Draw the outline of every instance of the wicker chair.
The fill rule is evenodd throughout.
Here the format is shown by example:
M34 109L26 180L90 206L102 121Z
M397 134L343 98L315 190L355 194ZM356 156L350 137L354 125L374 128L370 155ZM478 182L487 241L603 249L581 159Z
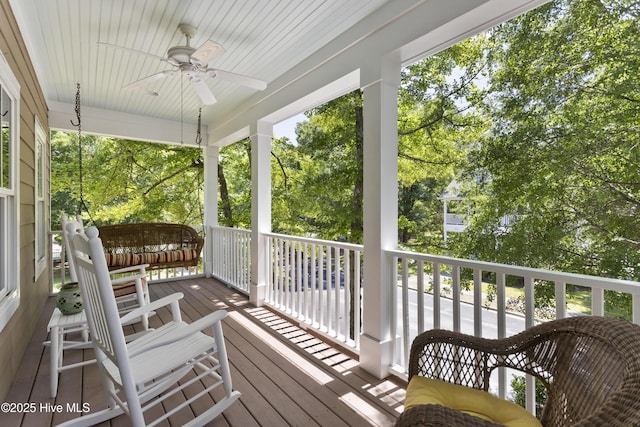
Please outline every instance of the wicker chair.
M547 391L547 398L540 420L543 426L640 426L640 327L625 321L594 316L585 316L555 320L538 325L512 337L496 340L485 339L443 330L433 330L422 333L413 342L410 355L409 379L417 375L488 391L491 370L503 366L533 375L543 383ZM441 405L416 405L404 411L396 422L396 426L492 426L496 424Z

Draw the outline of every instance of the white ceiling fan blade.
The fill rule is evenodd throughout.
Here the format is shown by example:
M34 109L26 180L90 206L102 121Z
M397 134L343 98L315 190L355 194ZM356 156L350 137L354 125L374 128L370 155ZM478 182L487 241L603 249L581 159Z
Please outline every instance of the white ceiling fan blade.
M208 40L198 47L196 51L191 54L192 64L196 60L200 66L205 67L214 59L224 54L225 50L221 45L211 40Z
M148 84L152 82L173 74L177 71L175 70L164 70L164 71L151 75L123 86L123 89L134 89Z
M266 82L258 79L226 71L215 69L208 69L206 73L212 77L217 77L221 79L258 90L264 90L267 86Z
M191 77L190 81L194 89L200 98L204 105L211 105L216 103L217 101L210 89L204 81L199 77Z
M153 54L146 52L128 48L104 42L97 42L98 45L102 45L108 47L120 50L127 52L131 52L152 57L161 61L166 61L168 60L164 57L163 57Z

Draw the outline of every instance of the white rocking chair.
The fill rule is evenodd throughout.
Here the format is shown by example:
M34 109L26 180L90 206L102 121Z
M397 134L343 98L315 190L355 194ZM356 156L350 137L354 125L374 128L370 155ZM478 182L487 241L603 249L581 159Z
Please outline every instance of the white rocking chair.
M123 315L136 308L149 303L150 301L148 286L146 276L146 268L149 264L142 264L109 271L112 278L112 287L115 294L119 309L119 313ZM84 233L84 228L82 220L79 215L75 221L69 220L67 216L63 214L61 218L63 244L65 248L65 252L68 259L70 278L72 282L78 282L76 267L74 258L72 254L72 243L69 237L70 233L69 224L73 224L73 229L80 233ZM136 320L141 320L144 332L148 329L148 315L144 315L141 319L135 319L130 323L136 323Z
M51 398L57 395L59 373L63 371L87 365L95 361L86 361L64 365L64 351L84 349L91 345L88 338L88 325L84 311L72 316L65 316L56 308L53 313L48 326L50 338L42 344L51 348L50 363L50 386ZM112 279L110 287L116 296L119 314L124 315L136 308L149 304L150 300L146 276L146 265L138 265L111 271ZM70 277L72 282L78 282L78 276L73 255L72 243L69 236L72 231L80 234L84 233L82 219L78 216L76 221L69 220L64 213L61 218L63 243L68 260ZM131 341L143 335L149 331L149 316L155 313L145 312L142 316L130 319L127 324L142 323L142 330L127 336L126 340ZM81 340L67 339L68 334L81 332Z
M200 426L214 419L239 398L240 393L233 390L222 329L221 320L228 314L223 310L214 312L190 324L181 321L178 301L184 296L180 293L173 294L136 309L120 319L115 297L110 287L111 281L97 228L89 227L85 235L72 232L71 236L78 277L93 344L104 390L107 396L109 408L99 412L87 414L62 424L66 426L88 426L97 424L124 413L128 415L133 426L155 425L221 385L226 396L186 425L191 426ZM124 322L165 306L171 306L174 320L127 344L122 327ZM145 411L163 402L186 387L198 382L205 377L214 378L203 390L174 408L165 408L165 414L154 420L145 420ZM180 380L193 371L195 375L179 384ZM203 333L207 328L213 332L213 336Z

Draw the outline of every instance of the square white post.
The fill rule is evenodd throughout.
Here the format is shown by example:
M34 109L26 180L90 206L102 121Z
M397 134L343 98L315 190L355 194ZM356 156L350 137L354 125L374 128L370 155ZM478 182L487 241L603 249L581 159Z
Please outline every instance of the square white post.
M209 233L209 227L218 226L218 164L219 148L215 146L207 146L203 148L204 166L204 223L205 233ZM213 269L213 257L220 255L214 253L213 246L213 239L209 238L204 242L208 245L205 252L204 267L204 274L208 277L212 275Z
M267 265L269 258L268 248L264 233L271 232L271 179L270 154L273 131L273 123L258 121L251 129L251 170L252 194L251 255L251 274L250 303L260 307L264 302L268 280L267 274L268 270Z
M397 161L398 151L397 119L398 115L398 89L400 82L401 65L399 59L392 57L381 58L381 64L371 64L361 70L361 86L364 91L363 97L364 101L364 197L363 201L364 237L363 326L360 344L360 366L380 379L387 376L392 355L391 346L392 342L391 319L394 287L391 282L392 270L390 259L386 256L385 250L397 248L398 210L398 165Z

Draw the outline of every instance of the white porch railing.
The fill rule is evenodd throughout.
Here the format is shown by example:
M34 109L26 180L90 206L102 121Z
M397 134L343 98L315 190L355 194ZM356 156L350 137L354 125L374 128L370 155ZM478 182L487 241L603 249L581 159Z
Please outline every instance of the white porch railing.
M536 314L534 289L542 282L552 283L555 294L555 310L547 314L551 317L562 318L572 314L567 312L567 290L574 285L590 289L591 315L604 315L605 289L632 294L632 320L640 325L640 283L636 282L528 268L395 250L387 251L393 272L387 283L395 289L390 304L391 331L394 340L391 372L400 376L406 375L410 345L417 334L431 328L450 329L488 338L506 337L522 331L540 321ZM269 255L266 303L290 317L298 319L301 326L314 329L333 340L358 352L361 327L361 301L363 246L352 244L268 233L265 236ZM250 293L250 231L213 226L207 234L213 253L214 276L246 293ZM511 311L507 304L507 280L517 280L525 288L521 311ZM510 372L501 368L493 379L491 392L508 399ZM495 277L495 297L488 308L488 295L482 290L483 278L489 272ZM529 411L535 407L535 383L527 377L526 396Z
M536 269L401 251L388 251L395 272L390 284L398 289L393 294L396 299L392 305L397 311L391 317L395 323L391 325L395 341L393 360L393 370L400 373L406 372L410 347L415 336L421 332L433 328L449 329L488 338L499 338L512 335L532 326L538 321L536 317L534 293L535 286L542 281L554 283L555 293L555 318L567 317L567 286L579 286L591 289L591 315L604 315L604 290L612 290L632 295L632 318L634 323L640 324L640 282L621 280ZM507 309L506 285L507 277L519 279L524 285L524 313L514 313ZM489 309L482 290L483 275L487 273L495 273L495 308ZM498 373L496 393L503 398L508 396L507 372L502 368ZM532 378L527 378L527 407L530 411L535 405L535 386ZM468 291L463 285L465 274L472 279Z
M251 231L242 229L216 226L213 226L208 228L208 242L205 242L205 248L211 248L213 256L212 263L212 275L228 285L233 287L248 295L250 288L251 258Z
M275 234L266 234L270 258L269 263L269 281L266 298L267 303L289 315L300 320L301 324L315 329L334 340L355 349L359 348L359 338L361 331L361 284L362 246L352 244Z

